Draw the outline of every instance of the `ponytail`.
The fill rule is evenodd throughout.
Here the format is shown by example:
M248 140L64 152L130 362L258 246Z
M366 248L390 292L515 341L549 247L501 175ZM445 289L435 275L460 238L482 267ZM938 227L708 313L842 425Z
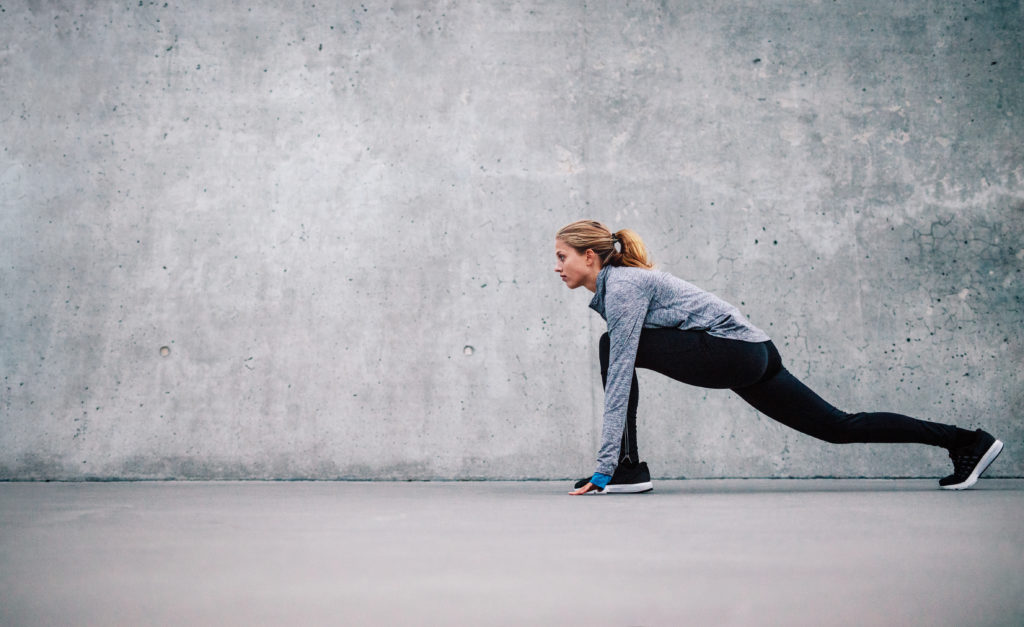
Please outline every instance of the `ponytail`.
M611 259L611 265L635 267L649 269L654 266L650 262L647 248L638 234L630 229L624 229L612 234L613 242L617 242L621 252L614 252Z
M594 251L603 266L627 266L648 269L652 268L647 249L639 235L631 229L624 229L613 233L602 223L591 220L582 220L570 224L559 230L556 237L575 249L578 253L583 254L589 249Z

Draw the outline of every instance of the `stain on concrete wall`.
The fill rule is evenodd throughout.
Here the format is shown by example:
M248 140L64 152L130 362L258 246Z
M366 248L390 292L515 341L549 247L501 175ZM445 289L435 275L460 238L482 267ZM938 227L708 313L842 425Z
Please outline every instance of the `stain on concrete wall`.
M722 295L773 336L791 370L839 406L852 410L884 409L994 431L1009 445L992 474L1018 477L1024 464L1013 443L1021 441L1024 226L1021 9L1019 2L782 3L444 3L416 2L216 5L188 2L34 3L0 8L0 479L93 478L542 478L582 476L592 470L601 415L596 339L604 329L584 294L567 292L551 273L553 232L572 219L592 217L642 233L661 267ZM726 392L686 388L642 372L640 448L657 476L934 476L946 471L944 453L920 447L822 444L781 428Z

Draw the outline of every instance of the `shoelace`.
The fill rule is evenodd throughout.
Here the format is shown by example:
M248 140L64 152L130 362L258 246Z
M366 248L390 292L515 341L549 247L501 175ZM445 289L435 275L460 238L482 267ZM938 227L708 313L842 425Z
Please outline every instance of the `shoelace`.
M968 474L977 464L982 455L971 453L965 453L955 454L950 451L950 457L954 466L954 475L958 476Z

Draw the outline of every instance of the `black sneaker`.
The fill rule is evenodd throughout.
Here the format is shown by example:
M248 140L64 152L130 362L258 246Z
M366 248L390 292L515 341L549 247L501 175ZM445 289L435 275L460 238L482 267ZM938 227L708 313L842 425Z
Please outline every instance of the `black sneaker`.
M652 491L653 487L646 461L635 465L619 464L607 486L601 492L606 494L619 493L640 493ZM577 481L574 488L578 489L590 482L591 477L587 477Z
M1003 448L1003 443L986 432L978 429L974 441L970 444L948 452L954 465L954 473L940 480L940 488L950 490L960 490L968 488L974 485L979 477L996 458Z

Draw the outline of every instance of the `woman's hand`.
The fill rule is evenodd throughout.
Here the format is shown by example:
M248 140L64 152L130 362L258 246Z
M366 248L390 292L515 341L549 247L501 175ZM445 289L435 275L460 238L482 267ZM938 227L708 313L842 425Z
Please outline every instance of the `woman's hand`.
M570 495L583 495L588 493L592 491L598 491L601 489L589 482L582 487L576 490L569 492Z

